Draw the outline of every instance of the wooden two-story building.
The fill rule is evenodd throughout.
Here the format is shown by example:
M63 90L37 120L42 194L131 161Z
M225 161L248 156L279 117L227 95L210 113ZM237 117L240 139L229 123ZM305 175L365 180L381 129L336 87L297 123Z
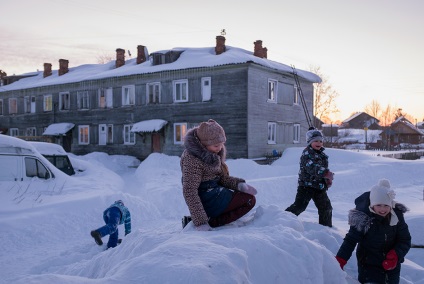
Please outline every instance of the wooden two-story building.
M90 64L69 68L69 60L59 59L59 70L52 70L52 64L44 62L44 70L0 85L0 127L7 135L30 137L49 137L53 142L61 144L67 151L80 155L96 151L112 154L131 155L143 159L153 152L159 152L171 155L181 155L183 138L187 130L210 118L214 119L224 127L227 135L228 158L260 158L273 151L283 151L286 147L305 145L305 133L309 127L299 94L301 90L310 118L313 110L313 84L322 81L317 75L303 70L296 70L301 88L297 88L292 67L267 59L267 49L262 46L262 40L254 41L254 52L225 45L225 36L216 36L216 46L201 48L178 48L156 52L149 54L145 46L139 45L137 58L126 60L124 49L116 49L116 60L103 64Z

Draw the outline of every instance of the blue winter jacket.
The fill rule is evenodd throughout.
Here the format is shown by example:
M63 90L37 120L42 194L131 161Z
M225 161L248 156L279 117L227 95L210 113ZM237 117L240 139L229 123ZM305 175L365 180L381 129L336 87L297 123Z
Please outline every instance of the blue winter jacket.
M120 220L119 225L124 224L125 228L125 235L129 234L131 231L131 216L129 211L127 207L125 206L124 205L122 201L115 201L110 207L103 212L103 216L105 219L108 209L115 207L119 209L121 213L121 217Z

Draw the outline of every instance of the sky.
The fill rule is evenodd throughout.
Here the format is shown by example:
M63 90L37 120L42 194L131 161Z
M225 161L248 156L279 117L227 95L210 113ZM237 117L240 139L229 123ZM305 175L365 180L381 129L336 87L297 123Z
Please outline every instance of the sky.
M77 174L73 176L56 175L57 186L47 190L45 185L38 188L34 179L35 188L28 187L22 188L1 181L0 218L2 252L0 256L0 283L200 283L278 283L327 284L356 283L357 270L355 253L349 260L343 272L334 258L349 228L347 222L348 210L354 207L354 199L384 178L388 178L396 194L396 201L404 204L411 210L404 215L414 244L424 246L423 167L424 159L409 161L382 157L383 153L334 149L325 149L329 157L330 168L336 176L328 193L333 207L333 228L318 225L317 211L312 201L306 211L297 217L285 210L295 199L299 158L303 147L288 148L272 165L260 165L249 159L227 160L231 175L243 178L258 190L256 206L247 214L233 223L206 232L196 231L191 222L182 230L181 218L189 213L182 194L179 157L155 153L142 162L130 156L112 155L96 152L81 156L69 154ZM131 212L132 232L123 237L123 224L118 228L123 243L112 249L96 245L89 232L104 225L102 211L117 199L122 199ZM401 284L424 284L424 249L412 248L407 255L401 271ZM0 135L0 145L4 136Z
M90 63L97 63L101 56L115 56L116 47L128 50L136 57L136 45L146 45L149 52L180 47L209 47L215 45L215 38L225 28L226 44L252 51L254 41L261 40L268 51L268 59L307 70L312 66L319 66L331 85L340 95L336 102L340 112L333 120L344 120L357 111L364 111L365 106L376 100L384 107L400 108L420 121L424 119L422 108L424 101L423 63L424 37L421 36L424 19L421 14L424 4L421 0L409 0L405 2L394 0L349 0L345 1L331 0L272 1L234 0L199 1L189 0L179 2L164 0L155 4L151 2L130 0L118 4L110 0L43 0L37 1L18 0L2 2L0 22L0 68L10 75L43 69L43 63L51 63L56 70L60 59L68 59L70 67Z

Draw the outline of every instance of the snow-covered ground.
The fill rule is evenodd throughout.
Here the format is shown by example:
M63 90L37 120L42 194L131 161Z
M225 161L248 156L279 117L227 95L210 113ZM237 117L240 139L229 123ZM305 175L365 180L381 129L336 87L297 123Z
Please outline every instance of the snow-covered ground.
M208 232L198 232L190 224L182 231L181 217L189 213L182 196L179 157L153 154L140 164L135 158L127 156L112 156L102 153L93 153L83 156L70 155L75 167L84 171L72 176L63 190L42 196L42 202L34 203L29 197L24 203L16 204L13 210L5 210L11 202L11 191L1 186L0 213L0 242L2 246L0 257L0 283L259 283L356 283L356 260L354 254L342 272L334 257L348 229L347 218L348 210L354 207L354 199L363 192L368 190L382 178L388 178L397 194L396 199L411 208L405 215L415 245L424 245L424 191L424 160L407 161L392 159L356 151L327 149L331 170L335 172L335 179L329 194L333 207L333 229L317 225L317 211L313 203L298 217L284 211L294 200L297 183L298 162L302 148L292 148L285 151L280 159L269 165L259 165L248 159L228 160L231 175L244 178L258 190L256 206L248 215L233 223ZM122 245L106 251L104 246L97 246L89 232L103 225L102 212L116 199L122 199L130 210L132 217L132 233L123 238ZM401 283L424 283L424 249L412 248L407 256L401 272Z

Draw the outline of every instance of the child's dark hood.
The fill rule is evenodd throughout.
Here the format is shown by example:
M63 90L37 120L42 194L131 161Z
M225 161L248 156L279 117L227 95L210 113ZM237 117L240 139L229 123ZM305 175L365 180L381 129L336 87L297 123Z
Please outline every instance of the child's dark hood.
M214 166L218 166L221 161L224 162L226 155L226 149L224 144L222 150L218 154L208 151L200 142L196 134L197 126L187 131L186 135L184 139L184 145L187 151L192 155L196 157L205 163Z
M362 231L367 232L371 225L373 220L377 217L369 210L370 202L370 191L364 193L355 199L355 204L356 208L349 211L348 217L348 221L349 225L355 227L358 231ZM396 203L395 207L392 209L397 213L404 213L408 211L408 208L404 204L400 203Z

